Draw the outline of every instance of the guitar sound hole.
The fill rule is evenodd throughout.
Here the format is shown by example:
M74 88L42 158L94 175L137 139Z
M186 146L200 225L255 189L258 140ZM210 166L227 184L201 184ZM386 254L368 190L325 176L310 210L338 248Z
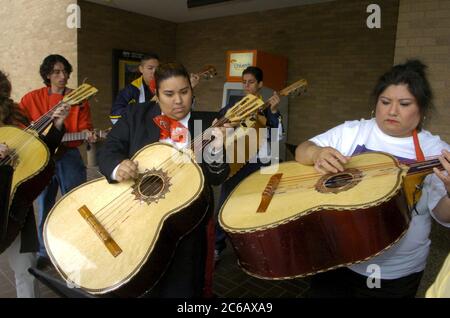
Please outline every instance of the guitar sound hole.
M316 183L315 188L318 192L323 193L337 193L348 190L356 186L362 180L363 176L362 172L356 168L347 168L344 172L336 174L330 174L322 176Z
M353 181L353 176L350 174L341 174L332 177L325 181L325 187L334 189L335 188L341 188L349 184Z
M135 199L148 204L157 203L159 200L164 199L166 194L170 191L171 183L170 181L171 179L165 171L161 169L157 169L153 168L152 170L146 169L144 173L140 173L135 183L132 187L133 190L132 193L135 197Z
M142 178L142 179L139 186L139 192L143 195L147 197L151 197L156 196L161 192L164 187L164 183L163 179L159 176L155 175L149 175Z

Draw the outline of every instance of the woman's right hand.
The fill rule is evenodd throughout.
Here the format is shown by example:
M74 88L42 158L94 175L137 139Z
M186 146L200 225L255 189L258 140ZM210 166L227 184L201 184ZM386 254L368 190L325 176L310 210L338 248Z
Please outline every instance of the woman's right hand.
M134 162L128 159L126 159L121 162L116 172L116 176L115 177L116 181L121 182L126 181L130 179L137 179L138 175L138 162L136 161Z
M10 152L10 150L8 146L4 143L0 143L0 159L3 159L7 157Z
M343 165L347 163L350 157L347 157L343 155L337 150L331 147L319 147L314 154L312 158L314 163L314 167L318 172L322 174L335 173L344 171L344 167Z

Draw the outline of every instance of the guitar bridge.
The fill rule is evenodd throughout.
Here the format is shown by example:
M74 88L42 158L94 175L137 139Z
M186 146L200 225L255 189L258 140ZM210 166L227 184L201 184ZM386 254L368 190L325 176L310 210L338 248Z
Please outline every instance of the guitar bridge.
M257 210L257 213L265 213L281 180L283 173L279 173L274 175L269 179L269 181L262 194L262 198L259 206Z
M110 253L115 257L122 253L121 249L111 236L92 213L85 204L82 207L78 209L80 215L84 218L107 248Z

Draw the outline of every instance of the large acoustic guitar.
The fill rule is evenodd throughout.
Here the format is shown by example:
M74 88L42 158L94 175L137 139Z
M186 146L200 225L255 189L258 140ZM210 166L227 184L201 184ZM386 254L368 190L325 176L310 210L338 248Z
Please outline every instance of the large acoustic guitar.
M6 126L0 127L0 142L4 142L11 150L9 156L0 160L0 165L4 171L10 170L12 177L9 188L8 202L3 204L1 214L6 215L13 200L18 192L20 192L20 200L27 201L29 205L36 197L39 193L38 189L40 184L45 183L51 178L52 174L48 173L41 175L49 162L50 155L47 147L38 136L45 131L52 122L52 114L62 103L66 103L70 105L77 105L97 92L97 89L88 84L82 84L81 86L64 96L61 102L54 106L49 111L23 130L13 126ZM13 231L17 232L21 229L18 226L14 228L8 227ZM39 175L39 180L34 178ZM7 224L2 225L7 229ZM47 179L43 183L41 179Z
M355 155L345 166L345 172L321 175L311 166L302 165L296 162L280 163L276 173L269 171L264 175L264 169L249 176L237 186L222 206L219 217L220 224L229 236L238 257L240 266L249 274L263 279L282 279L306 276L369 259L385 250L402 237L408 228L410 219L410 208L419 197L417 187L412 185L410 178L420 182L435 167L440 166L439 160L434 160L415 164L411 166L400 165L396 159L389 154L377 152Z
M227 160L230 164L230 173L228 177L231 177L239 171L251 158L255 157L262 145L267 143L267 139L266 118L261 114L263 110L269 107L270 103L270 99L265 102L258 100L258 106L250 116L246 116L245 120L242 120L237 128L235 129L233 134L227 135L225 143L227 156ZM282 97L292 95L299 95L305 92L307 87L307 81L303 79L297 81L278 92L278 95ZM234 112L240 109L247 110L246 104L248 102L245 98L234 105ZM231 116L231 114L226 115Z
M189 154L164 143L154 143L145 147L133 156L132 160L138 160L141 171L138 179L110 185L105 178L99 178L75 188L58 201L49 214L44 225L44 241L51 260L63 278L72 284L92 294L106 294L114 291L114 295L125 297L137 297L150 290L164 272L180 239L203 220L206 212L206 196L204 192L204 177L200 167Z

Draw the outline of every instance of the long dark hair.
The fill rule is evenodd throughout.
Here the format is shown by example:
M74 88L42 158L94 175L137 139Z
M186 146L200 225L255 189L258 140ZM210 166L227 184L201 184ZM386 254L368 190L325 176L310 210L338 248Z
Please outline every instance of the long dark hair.
M10 98L12 89L11 84L5 73L0 70L0 122L4 124L11 125L16 125L21 124L27 126L29 122L26 116L22 112L17 104Z
M422 119L433 109L433 94L428 80L426 74L426 68L428 67L419 60L415 59L416 60L408 60L404 63L393 66L390 70L381 76L373 90L371 97L371 101L374 106L377 102L379 97L386 88L391 85L395 85L406 84L409 91L416 99ZM421 121L418 128L420 129L423 123Z
M186 69L182 64L176 63L163 63L158 66L155 71L156 91L158 97L159 95L159 90L161 82L169 78L179 76L183 77L187 79L192 91L192 86L190 80L190 75Z

